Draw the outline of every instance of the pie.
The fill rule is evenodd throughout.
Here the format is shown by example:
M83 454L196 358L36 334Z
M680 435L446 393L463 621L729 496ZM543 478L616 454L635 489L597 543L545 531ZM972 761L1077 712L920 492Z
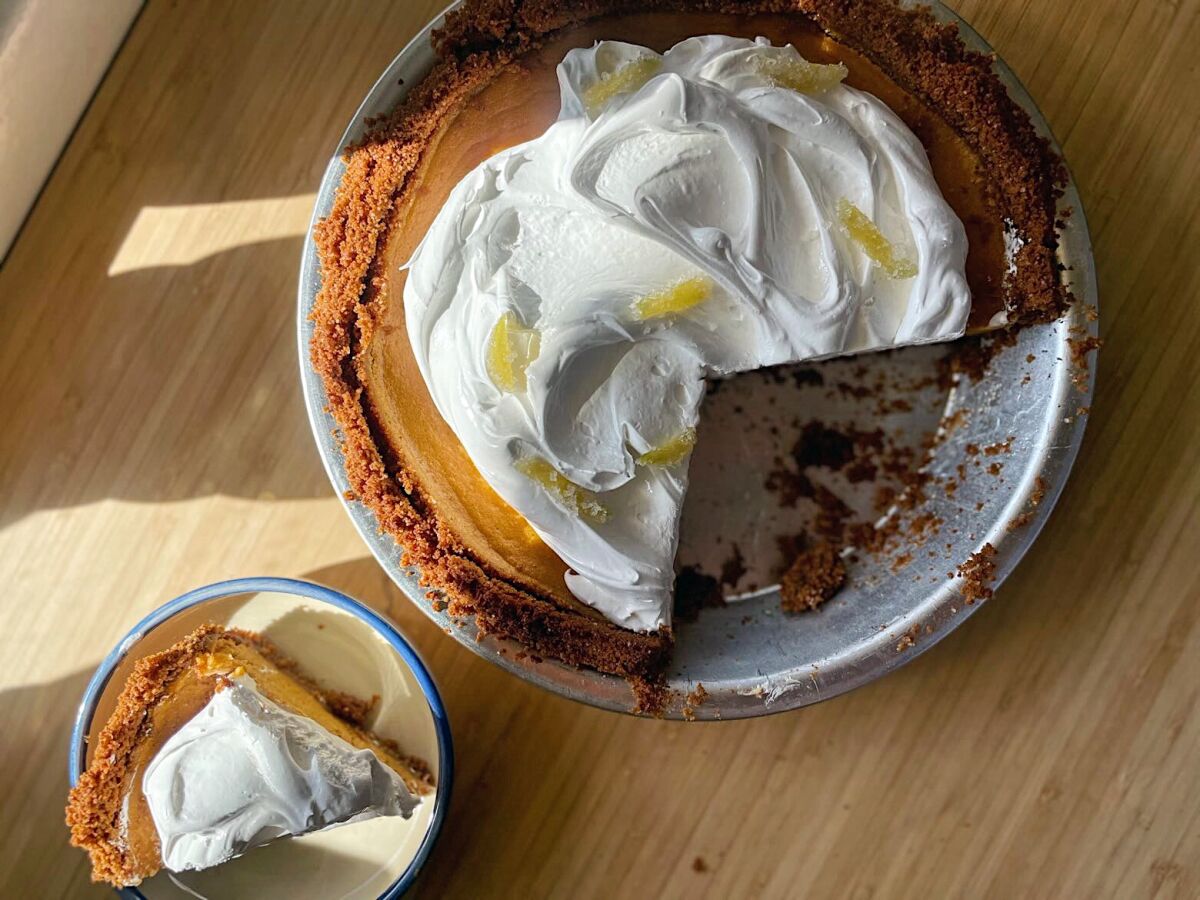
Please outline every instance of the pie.
M953 26L885 0L767 0L743 2L593 0L582 4L480 0L451 12L433 42L440 61L402 104L345 153L346 168L332 210L314 232L323 270L310 355L338 425L353 498L367 505L455 616L473 616L480 631L516 641L533 654L634 679L654 679L670 653L670 559L703 380L773 364L928 341L1056 319L1070 302L1057 263L1056 203L1067 177L1063 165L995 75L990 58L966 49Z
M71 792L66 812L72 844L89 852L93 879L119 886L135 885L164 868L176 871L209 867L282 835L293 835L379 815L411 815L421 796L431 791L431 778L424 762L401 755L396 745L367 730L362 723L370 705L353 697L320 689L263 637L207 624L164 651L138 661L92 751L92 762Z

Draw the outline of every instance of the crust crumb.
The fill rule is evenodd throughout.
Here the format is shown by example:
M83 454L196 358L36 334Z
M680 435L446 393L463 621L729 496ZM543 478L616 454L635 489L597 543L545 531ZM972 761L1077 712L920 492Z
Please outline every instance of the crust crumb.
M967 604L971 605L978 601L985 601L991 598L994 592L991 586L995 576L996 565L994 561L996 551L992 543L986 543L957 568L956 575L963 581L959 591Z
M695 721L695 710L702 705L709 696L708 692L702 683L697 683L695 689L688 693L685 698L685 703L682 709L682 714L687 721Z
M846 569L837 551L831 544L823 542L803 551L798 555L782 578L780 587L782 609L787 612L798 612L813 610L834 596L842 587L846 579Z

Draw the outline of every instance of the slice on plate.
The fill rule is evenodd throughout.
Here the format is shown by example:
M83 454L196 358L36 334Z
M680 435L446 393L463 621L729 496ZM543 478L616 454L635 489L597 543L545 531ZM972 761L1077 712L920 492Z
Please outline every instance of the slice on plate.
M275 839L385 815L409 817L431 786L426 765L400 754L395 744L372 733L360 724L369 705L344 695L321 690L261 636L211 625L202 627L168 649L138 661L93 749L91 764L71 792L66 813L72 844L89 851L93 879L119 886L135 885L164 868L173 871L209 868Z

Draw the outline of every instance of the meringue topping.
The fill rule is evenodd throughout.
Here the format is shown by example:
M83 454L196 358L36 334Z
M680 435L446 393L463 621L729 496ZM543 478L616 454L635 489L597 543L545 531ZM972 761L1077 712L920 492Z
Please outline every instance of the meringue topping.
M244 675L233 678L215 693L204 708L166 741L144 771L142 786L158 835L161 854L165 868L178 872L211 867L278 838L381 816L411 816L418 802L401 777L370 750L356 748L308 718L286 710L259 692L253 680Z

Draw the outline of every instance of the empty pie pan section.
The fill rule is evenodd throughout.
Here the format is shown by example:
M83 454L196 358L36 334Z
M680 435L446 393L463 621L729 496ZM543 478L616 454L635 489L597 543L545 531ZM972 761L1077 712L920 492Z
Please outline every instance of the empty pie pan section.
M1094 368L1077 365L1070 341L1098 334L1097 296L1090 238L1075 184L1070 182L1060 202L1069 210L1058 253L1076 302L1063 320L1022 330L1013 344L996 353L983 379L941 386L934 377L946 347L920 347L817 364L825 390L808 385L771 403L767 395L790 387L753 373L733 379L705 401L681 532L680 563L695 562L711 572L736 542L746 571L729 578L733 603L702 610L694 621L679 622L668 680L672 693L666 716L723 719L757 716L808 705L870 682L924 652L981 606L964 598L962 579L950 575L988 543L995 549L990 585L997 588L1033 543L1054 507L1080 446L1093 387ZM782 613L774 551L790 526L790 514L764 487L771 465L791 447L787 430L819 418L854 428L880 427L880 416L897 443L917 445L943 420L957 424L934 449L925 470L938 481L966 472L954 494L931 489L919 512L939 525L906 550L856 559L845 587L815 613ZM347 512L381 566L412 601L465 647L529 681L579 702L628 713L634 705L631 689L622 679L527 656L507 641L477 635L474 623L457 621L431 603L415 569L400 565L401 551L367 506L345 499ZM399 53L363 101L329 162L318 193L312 223L329 214L344 168L339 151L362 136L366 119L389 113L435 62L429 38L440 16ZM298 332L302 384L313 433L334 488L343 499L349 491L342 452L323 383L309 362L312 311L321 280L311 230L304 246L299 287ZM998 75L1044 136L1054 141L1040 112L1010 70L997 58ZM828 386L847 381L885 385L862 409L836 401ZM968 46L990 54L989 45L948 9L935 2L934 15L957 23ZM699 706L685 699L701 683L707 695ZM978 448L1003 448L1003 454L982 460Z

